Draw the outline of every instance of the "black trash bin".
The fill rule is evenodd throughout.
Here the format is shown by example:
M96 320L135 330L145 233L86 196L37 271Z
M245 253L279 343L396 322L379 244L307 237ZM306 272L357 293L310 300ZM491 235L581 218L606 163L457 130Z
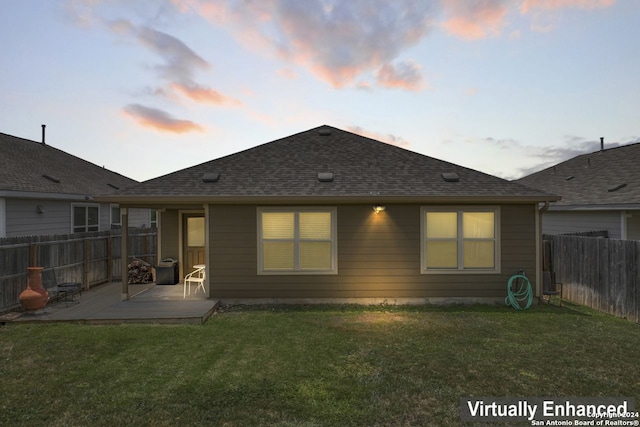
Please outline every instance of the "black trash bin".
M179 283L178 261L170 258L166 258L159 262L156 268L156 285L174 285Z

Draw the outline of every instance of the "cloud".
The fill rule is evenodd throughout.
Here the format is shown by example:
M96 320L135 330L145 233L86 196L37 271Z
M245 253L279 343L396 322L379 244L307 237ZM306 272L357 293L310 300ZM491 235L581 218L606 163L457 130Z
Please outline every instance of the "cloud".
M228 105L242 105L241 101L231 97L222 94L216 90L193 83L174 83L170 85L172 88L190 99L197 102L208 103L219 105L227 104Z
M528 13L535 10L554 10L568 8L576 8L587 9L604 8L612 6L616 0L525 0L522 2L521 11L524 13Z
M398 0L391 2L373 2L366 0L341 1L337 0L310 1L286 0L265 0L257 2L236 2L232 1L201 4L201 14L217 24L231 29L237 38L254 50L263 52L270 51L284 59L307 68L317 77L337 88L356 85L362 78L388 70L406 49L417 44L434 26L433 21L438 2L434 0L428 1ZM404 84L396 84L384 87L415 89L421 69L414 67L406 76L410 79ZM402 79L404 75L396 73L396 78ZM409 70L405 65L404 72Z
M156 88L155 93L171 98L170 89L195 102L235 106L243 104L238 100L223 94L216 90L196 82L193 75L200 70L207 70L211 67L209 63L179 39L173 36L146 26L137 26L126 20L121 20L110 21L108 27L114 32L123 35L133 35L137 41L163 59L164 63L155 67L161 78L169 82L167 88Z
M388 144L393 145L400 147L406 148L410 146L409 142L403 138L396 136L392 134L382 134L366 130L356 125L347 127L347 131L358 134L362 136L380 141Z
M188 120L181 120L173 117L165 111L137 104L128 104L123 110L126 114L140 125L158 130L163 132L180 133L185 133L195 131L203 132L204 128L198 124Z
M442 24L442 27L449 33L465 39L473 40L485 38L489 36L496 36L500 34L507 14L509 10L508 7L509 2L497 0L442 0L447 18Z
M388 88L396 88L408 90L419 91L423 86L421 70L421 66L413 62L404 62L395 66L391 64L385 64L379 69L376 77L379 85Z

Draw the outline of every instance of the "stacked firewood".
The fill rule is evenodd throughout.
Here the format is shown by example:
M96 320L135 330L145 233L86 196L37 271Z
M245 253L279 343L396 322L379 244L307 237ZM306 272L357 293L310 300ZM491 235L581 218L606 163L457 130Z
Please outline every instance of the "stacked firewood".
M134 259L128 266L128 284L137 284L148 283L153 282L153 270L152 266L148 263L142 260L138 259Z

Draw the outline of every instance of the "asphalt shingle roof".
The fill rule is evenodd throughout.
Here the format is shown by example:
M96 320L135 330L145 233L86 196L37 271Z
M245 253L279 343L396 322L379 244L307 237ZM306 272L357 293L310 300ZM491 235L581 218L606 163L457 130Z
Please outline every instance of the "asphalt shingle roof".
M262 196L347 197L388 196L423 197L455 197L460 196L498 198L538 198L544 201L554 197L539 191L470 169L413 152L329 126L321 126L237 153L204 163L144 182L134 187L117 192L119 196L159 199L165 197L258 197ZM317 175L321 172L333 173L333 182L320 182ZM459 182L445 182L441 173L453 173L458 174ZM218 182L203 182L203 174L220 174ZM323 135L322 130L329 131L330 135Z
M108 194L117 192L110 184L119 188L124 188L137 184L136 181L114 172L108 170L48 145L2 133L0 133L0 191L31 192L94 196L98 194ZM52 180L43 176L48 175Z
M535 188L563 196L562 200L555 205L562 206L614 205L627 204L640 204L640 143L632 144L581 155L520 179L516 182ZM614 191L610 191L623 184L627 184Z

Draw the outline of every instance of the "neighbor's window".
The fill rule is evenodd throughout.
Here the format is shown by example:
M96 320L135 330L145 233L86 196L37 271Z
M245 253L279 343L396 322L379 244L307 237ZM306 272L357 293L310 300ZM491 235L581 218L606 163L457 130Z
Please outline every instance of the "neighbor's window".
M422 271L439 273L467 271L480 272L497 272L499 263L499 209L483 207L475 208L430 208L422 207Z
M157 210L155 209L150 209L149 211L149 215L150 221L149 219L150 227L151 228L157 228L158 221Z
M110 205L111 226L112 228L121 226L121 211L119 205L115 204Z
M313 274L337 274L336 247L336 208L258 208L258 272L264 274L286 274L290 273Z
M95 204L74 204L72 207L72 228L73 232L99 231L99 205Z

